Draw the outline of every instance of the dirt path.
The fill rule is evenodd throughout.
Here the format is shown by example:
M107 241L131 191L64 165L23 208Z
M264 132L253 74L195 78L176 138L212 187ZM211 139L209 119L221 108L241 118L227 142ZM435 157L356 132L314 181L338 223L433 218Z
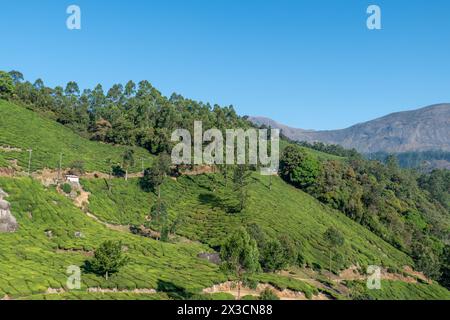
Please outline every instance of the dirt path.
M31 176L46 186L54 185L63 180L66 175L69 174L69 169L63 169L61 170L45 168L31 173ZM0 167L0 177L7 177L26 176L29 174L17 165L17 160L10 160L12 167L8 168ZM195 168L181 172L181 175L192 176L200 175L208 173L215 173L217 170L210 166L197 166ZM110 176L109 174L97 171L87 172L79 177L83 179L125 179L122 177L118 177ZM139 172L135 173L129 173L127 178L139 178L143 177L143 172ZM11 152L16 151L15 148L0 146L0 151Z
M83 211L87 216L110 229L116 231L131 233L129 225L114 225L103 221L93 214L89 212L88 207L89 203L89 199L90 193L84 190L81 185L76 188L78 192L76 197L72 199L74 205ZM63 194L65 193L58 188L57 189L59 193Z
M403 270L405 274L393 273L384 268L381 269L381 280L398 281L415 284L420 279L429 283L431 283L431 280L426 278L422 273L414 271L410 266L404 266ZM338 283L346 280L351 281L365 281L368 279L368 275L364 275L360 274L357 266L352 266L347 269L342 271L339 276L332 278L332 280Z
M0 144L0 152L22 152L22 149L9 146L1 146Z
M240 294L241 297L248 295L256 296L256 297L260 296L265 289L269 289L273 291L281 300L329 300L329 297L321 293L318 294L309 299L306 296L303 292L298 292L287 289L281 291L273 286L269 284L258 284L257 288L253 289L243 286L241 287ZM233 295L237 300L238 294L237 282L228 281L221 284L215 285L209 288L205 288L202 293L227 293Z
M74 199L74 202L75 206L76 206L84 211L87 210L87 206L89 203L89 198L90 194L91 193L87 192L80 187L78 196Z
M301 269L293 270L290 272L282 270L281 275L305 282L319 289L331 290L346 296L348 295L349 291L348 287L343 284L344 281L367 281L368 275L360 274L358 266L352 266L344 270L339 275L331 274L326 271L322 271L320 274L312 269ZM410 266L405 266L403 269L403 274L388 272L387 268L381 270L381 280L398 281L414 284L418 282L418 279L432 284L432 281L419 272L415 271ZM315 279L320 279L320 275L335 284L331 286L325 282L321 282Z
M16 177L16 171L14 169L10 168L0 168L0 177L12 178Z
M131 290L123 289L111 288L113 289L106 289L98 287L89 287L91 288L87 288L86 292L89 293L123 293L144 294L156 294L157 292L156 290L152 288L136 289ZM45 294L49 295L54 294L62 294L68 292L63 288L48 288Z
M300 281L305 282L319 289L323 289L327 288L328 289L329 288L308 274L308 273L307 269L301 269L301 274L295 273L293 274L287 271L281 271L281 273L280 274L286 277L292 278ZM310 272L315 272L311 270Z
M116 225L110 224L101 220L90 212L85 212L87 216L91 218L97 222L103 225L112 230L117 231L131 233L130 228L130 226L124 225Z

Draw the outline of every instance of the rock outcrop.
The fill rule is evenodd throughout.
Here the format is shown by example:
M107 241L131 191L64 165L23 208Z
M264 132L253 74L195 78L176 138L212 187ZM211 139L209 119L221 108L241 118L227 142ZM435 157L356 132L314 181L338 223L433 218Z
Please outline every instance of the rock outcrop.
M3 199L8 196L1 188L0 190L0 233L8 233L17 231L18 227L18 224L15 218L11 213L11 208L9 202Z

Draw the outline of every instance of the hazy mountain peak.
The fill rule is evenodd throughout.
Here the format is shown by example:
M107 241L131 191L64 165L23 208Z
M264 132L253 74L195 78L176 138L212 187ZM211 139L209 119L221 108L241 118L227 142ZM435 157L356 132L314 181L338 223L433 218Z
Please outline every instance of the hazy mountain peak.
M316 131L293 128L279 123L271 119L263 117L250 117L248 119L257 125L265 125L280 129L285 136L293 140L302 141L313 142L317 141L332 144L339 144L346 148L354 148L363 153L371 153L380 151L389 152L399 152L416 151L439 150L450 151L450 104L445 103L428 106L420 109L393 113L377 119L355 125L345 129L339 130Z

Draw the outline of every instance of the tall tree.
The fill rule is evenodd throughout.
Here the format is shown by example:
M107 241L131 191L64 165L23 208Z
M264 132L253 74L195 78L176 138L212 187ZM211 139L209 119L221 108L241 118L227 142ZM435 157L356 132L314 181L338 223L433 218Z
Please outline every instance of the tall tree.
M155 160L153 166L149 168L144 171L144 176L140 180L140 185L143 190L148 191L152 190L157 192L157 201L156 206L153 207L151 214L158 217L162 217L163 205L161 198L161 186L165 178L168 174L170 170L170 157L165 153L161 153Z
M245 208L246 203L248 199L248 192L247 188L250 182L251 172L249 170L247 165L236 165L234 169L233 181L234 185L234 190L237 194L239 202L239 213Z
M128 178L128 171L131 166L134 166L135 162L134 155L134 150L132 149L128 149L124 152L123 157L123 166L125 170L125 179L127 182Z
M136 94L136 85L133 81L129 81L125 86L125 88L124 93L127 98L129 98Z
M10 98L14 90L14 87L13 80L9 74L5 72L1 71L0 72L0 99L6 99Z
M114 84L110 89L107 94L107 98L110 102L114 104L118 104L121 102L123 94L123 86L120 84Z
M306 153L297 146L289 145L284 149L280 162L280 174L283 179L292 184L303 189L307 189L315 184L316 180L320 173L320 163L310 155Z
M22 73L18 71L13 70L9 72L9 74L11 77L13 81L14 85L16 85L20 83L24 80L24 77Z
M71 81L67 83L65 90L65 95L68 96L76 96L78 97L80 95L80 91L79 87L77 83L73 81Z
M110 274L118 272L120 268L126 265L129 261L127 257L123 254L122 247L122 243L109 240L104 242L103 242L97 250L95 250L94 257L89 263L91 270L97 273L104 275L106 280L108 280Z
M164 242L168 241L169 237L170 228L169 227L168 214L166 205L161 201L158 200L156 204L152 206L150 213L151 221L151 225L157 228L160 234L159 239L160 240Z
M91 131L92 131L91 140L106 142L110 133L112 129L112 126L110 122L102 118L100 118L100 119L96 121Z
M440 283L448 289L450 290L450 245L446 245L443 251L441 260L442 260L441 272L441 276Z
M344 244L345 240L342 234L339 230L334 227L329 227L324 234L324 239L327 243L329 248L329 271L331 274L332 266L332 250L335 250L340 247Z
M38 79L34 82L33 87L37 90L42 90L45 86L43 80L39 78L40 79Z
M220 256L223 262L222 267L224 271L232 274L238 278L238 299L240 299L241 284L243 280L244 276L260 271L261 269L259 262L259 254L256 241L250 237L250 236L242 226L232 234L225 242L221 248Z

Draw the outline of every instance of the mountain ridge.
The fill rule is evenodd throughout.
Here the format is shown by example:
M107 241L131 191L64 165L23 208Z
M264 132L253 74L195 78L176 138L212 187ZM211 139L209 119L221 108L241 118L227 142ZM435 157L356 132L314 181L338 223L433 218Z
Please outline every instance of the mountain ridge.
M362 153L389 152L396 153L400 152L437 150L450 151L450 103L441 103L414 110L397 112L372 120L356 124L344 129L315 131L290 127L268 118L262 117L248 117L250 121L257 125L264 125L280 129L285 136L295 141L320 142L331 144L337 144L349 149L354 148Z

